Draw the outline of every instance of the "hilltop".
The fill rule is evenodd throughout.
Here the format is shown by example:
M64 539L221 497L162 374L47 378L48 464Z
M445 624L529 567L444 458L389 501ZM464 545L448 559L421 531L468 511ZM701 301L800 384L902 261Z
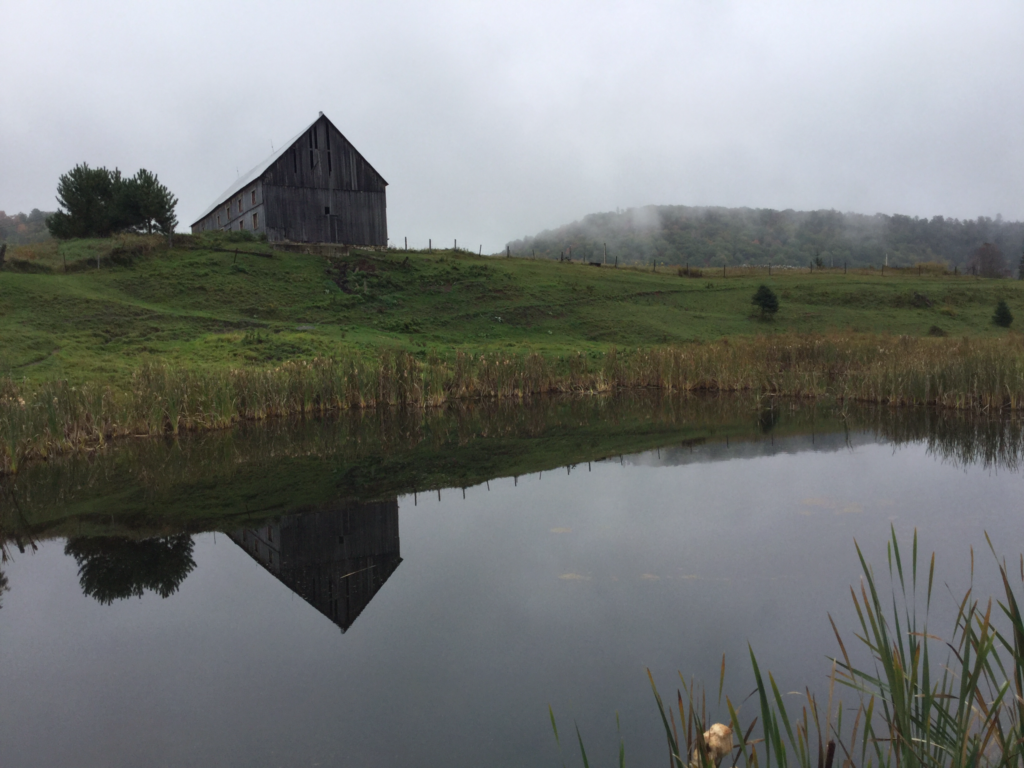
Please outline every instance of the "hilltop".
M481 257L465 252L348 251L328 256L273 250L264 243L213 236L175 236L175 248L168 250L165 238L132 237L54 242L11 248L7 267L0 275L0 375L37 381L58 377L74 382L119 382L145 361L202 369L273 365L317 356L376 355L382 350L405 350L421 357L433 352L537 353L551 359L563 355L774 334L877 333L993 337L1006 334L989 322L996 302L1002 297L1024 323L1024 282L980 279L923 270L851 271L743 271L706 271L699 276L682 277L676 269L594 267L576 262ZM783 306L773 322L761 322L753 315L750 297L761 282L777 291Z
M967 268L973 251L986 242L997 246L1015 276L1024 248L1024 223L1004 221L1002 217L961 220L936 216L929 219L900 215L841 213L834 210L805 211L718 207L650 206L588 215L581 220L508 243L511 253L554 259L571 250L578 258L603 260L606 249L609 258L624 263L713 266L773 263L804 266L819 258L825 266L909 266L921 262L940 262L951 270Z

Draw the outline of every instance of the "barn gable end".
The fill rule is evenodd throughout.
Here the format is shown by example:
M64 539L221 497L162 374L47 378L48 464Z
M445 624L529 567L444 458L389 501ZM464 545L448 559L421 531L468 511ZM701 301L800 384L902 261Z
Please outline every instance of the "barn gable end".
M239 180L191 227L193 232L215 229L244 229L266 234L269 241L322 242L370 246L387 246L386 197L387 183L322 112L317 120L288 144Z

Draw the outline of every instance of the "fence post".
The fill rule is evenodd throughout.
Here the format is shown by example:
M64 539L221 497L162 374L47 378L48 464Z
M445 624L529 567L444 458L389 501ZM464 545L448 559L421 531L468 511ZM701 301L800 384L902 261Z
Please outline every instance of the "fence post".
M603 243L604 255L603 262L606 266L607 262L607 250L606 243Z
M454 239L454 243L453 250L456 251L457 251L457 239Z
M507 258L510 258L510 247L511 246L507 245Z
M431 252L432 252L432 239L428 239L428 251Z
M404 239L404 250L408 251L408 248L407 235Z

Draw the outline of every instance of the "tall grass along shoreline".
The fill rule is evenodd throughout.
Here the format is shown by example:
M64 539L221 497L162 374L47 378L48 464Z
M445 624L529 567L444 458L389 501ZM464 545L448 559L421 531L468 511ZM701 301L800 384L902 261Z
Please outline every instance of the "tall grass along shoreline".
M158 435L227 427L237 421L289 415L311 415L345 409L384 406L432 407L453 401L486 398L522 398L541 393L595 393L648 388L684 392L755 392L771 396L823 398L900 406L927 406L968 411L1017 410L1024 406L1024 346L1017 334L998 339L953 339L882 336L808 336L776 335L685 346L583 353L553 358L534 353L428 354L418 356L402 351L385 351L377 355L341 359L321 357L264 368L181 369L158 363L142 364L122 387L101 384L73 386L62 379L33 384L8 378L0 379L0 472L14 473L25 461L94 446L118 437Z
M853 660L839 630L830 616L840 653L833 661L827 702L821 702L808 690L799 705L786 705L782 690L771 673L762 674L752 648L749 655L756 689L748 696L753 712L726 695L725 705L734 740L731 756L715 761L701 735L710 722L705 689L683 678L675 701L662 699L649 670L648 674L665 732L670 764L679 768L717 768L721 766L831 768L835 766L974 768L981 766L1020 766L1024 760L1024 624L1013 582L1016 569L999 557L986 533L986 542L996 561L1005 599L981 598L973 593L974 553L971 549L971 588L962 596L949 639L937 637L927 623L935 581L935 557L919 560L916 530L908 560L892 527L887 551L889 587L887 591L857 545L863 575L858 589L850 587L858 621L855 637L869 657L865 661ZM858 706L845 708L835 685L853 692ZM718 697L720 710L726 661L723 657ZM1019 570L1024 584L1024 555Z

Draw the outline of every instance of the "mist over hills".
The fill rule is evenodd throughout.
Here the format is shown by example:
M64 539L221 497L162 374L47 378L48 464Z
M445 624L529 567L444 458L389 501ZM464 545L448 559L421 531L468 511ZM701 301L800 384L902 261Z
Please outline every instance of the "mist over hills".
M862 267L873 265L909 266L921 262L935 261L963 269L974 250L984 243L996 244L1015 273L1024 249L1024 222L1004 221L1001 216L964 220L936 216L929 219L900 215L842 213L834 210L799 211L766 209L653 205L613 212L589 214L579 221L507 243L512 254L554 259L571 250L574 259L602 260L606 246L609 264L616 256L620 263L688 264L695 267L770 263L805 267L818 257L827 265Z
M46 217L51 214L33 208L29 214L19 213L9 216L4 211L0 211L0 243L7 243L12 245L33 243L49 239L50 234L45 224Z

